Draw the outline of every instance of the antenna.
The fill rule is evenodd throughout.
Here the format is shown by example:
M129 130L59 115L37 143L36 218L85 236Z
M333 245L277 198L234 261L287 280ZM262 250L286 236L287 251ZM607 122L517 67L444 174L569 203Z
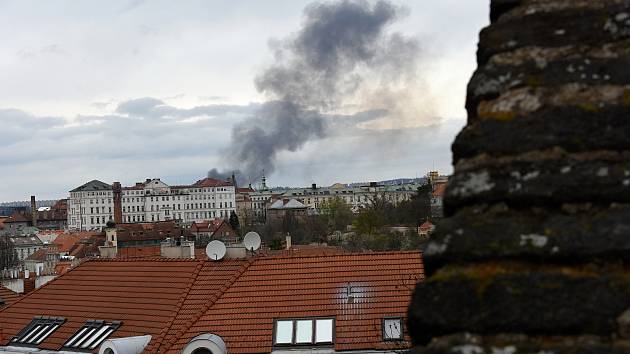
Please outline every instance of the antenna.
M261 239L259 234L255 232L251 231L244 236L243 243L246 249L253 252L259 249L261 245Z
M214 261L216 261L220 260L225 256L226 252L226 247L224 243L218 240L214 240L210 242L209 242L207 246L206 247L206 253L209 258Z

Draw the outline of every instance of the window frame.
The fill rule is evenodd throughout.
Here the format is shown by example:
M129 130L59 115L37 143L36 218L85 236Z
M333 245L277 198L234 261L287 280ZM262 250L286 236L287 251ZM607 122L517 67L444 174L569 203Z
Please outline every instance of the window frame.
M87 320L84 324L73 333L63 344L62 349L66 351L76 351L80 352L93 351L95 348L90 347L98 347L122 325L122 321L91 320ZM78 338L78 342L83 346L85 340L99 340L96 342L85 348L76 345L77 340L75 337L84 331L83 336L90 332L90 329L94 329L94 332L89 334L86 338ZM103 337L98 336L93 338L96 333L104 327L109 327L103 332L111 331L110 333ZM68 345L69 342L74 340L73 345Z
M405 336L404 325L404 318L399 316L390 316L386 317L383 317L381 323L381 331L382 341L385 342L397 342L404 341ZM400 322L400 338L386 338L385 333L385 322L388 320L399 320Z
M333 347L336 341L336 317L320 316L322 317L307 317L285 318L274 318L272 336L273 334L273 345L279 347L311 347L315 346L320 347ZM317 320L332 320L332 326L331 341L327 342L317 342ZM301 343L297 343L297 321L311 321L311 342ZM277 343L277 336L278 322L286 322L284 321L292 323L291 343Z
M30 323L20 331L12 338L8 344L13 346L32 347L36 348L47 339L55 332L66 322L66 318L61 317L37 316L32 319ZM20 342L27 337L32 337L33 335L32 331L36 328L43 325L52 326L57 326L51 332L49 328L45 330L50 332L44 337L37 342L32 341L33 338L30 338L28 342Z

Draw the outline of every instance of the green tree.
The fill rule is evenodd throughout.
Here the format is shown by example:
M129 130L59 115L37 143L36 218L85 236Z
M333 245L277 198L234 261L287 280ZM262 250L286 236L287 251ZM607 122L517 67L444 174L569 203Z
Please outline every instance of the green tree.
M335 197L327 200L320 206L320 210L327 219L329 230L330 232L337 231L345 231L348 225L352 224L353 214L351 208L341 197Z
M375 195L371 200L370 208L378 210L385 220L384 223L387 225L404 225L417 226L420 220L425 220L431 216L431 195L432 189L431 185L427 184L419 187L414 195L408 200L401 201L395 206L387 200L381 195Z
M379 213L379 211L371 207L363 208L355 219L352 224L355 231L356 232L361 235L373 235L377 233L384 225L385 220L382 214Z
M232 210L229 219L229 223L232 228L236 233L240 235L240 224L238 216L234 211L233 211Z

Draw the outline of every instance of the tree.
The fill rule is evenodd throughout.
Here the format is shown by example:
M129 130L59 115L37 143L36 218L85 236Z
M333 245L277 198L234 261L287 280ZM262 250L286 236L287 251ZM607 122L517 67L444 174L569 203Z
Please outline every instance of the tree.
M17 264L18 260L17 254L14 246L10 239L8 234L0 236L0 270L7 268L11 268Z
M383 217L385 225L411 225L416 226L420 220L425 220L431 216L431 195L432 189L431 185L427 184L419 187L414 195L408 200L404 200L395 205L386 199L385 195L375 194L371 197L368 208L376 211Z
M229 223L232 228L236 233L240 235L240 225L238 215L233 211L232 210L229 219Z
M379 211L371 207L367 207L362 209L359 214L355 219L352 224L354 229L358 234L363 235L374 235L378 231L385 225L383 215L379 213Z
M353 214L351 208L341 197L333 197L322 203L320 207L321 212L327 219L329 230L329 232L338 231L345 231L348 225L352 224Z

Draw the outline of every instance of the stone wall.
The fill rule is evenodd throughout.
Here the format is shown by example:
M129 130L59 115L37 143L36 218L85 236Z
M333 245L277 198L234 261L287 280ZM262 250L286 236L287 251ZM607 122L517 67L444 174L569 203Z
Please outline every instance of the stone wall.
M418 284L409 313L409 328L419 351L429 353L591 353L630 352L630 312L624 314L630 307L630 266L625 264L630 258L630 0L492 0L491 5L491 25L481 31L478 53L478 67L469 84L466 103L468 122L453 144L454 175L449 182L445 197L445 216L425 250L426 282Z

